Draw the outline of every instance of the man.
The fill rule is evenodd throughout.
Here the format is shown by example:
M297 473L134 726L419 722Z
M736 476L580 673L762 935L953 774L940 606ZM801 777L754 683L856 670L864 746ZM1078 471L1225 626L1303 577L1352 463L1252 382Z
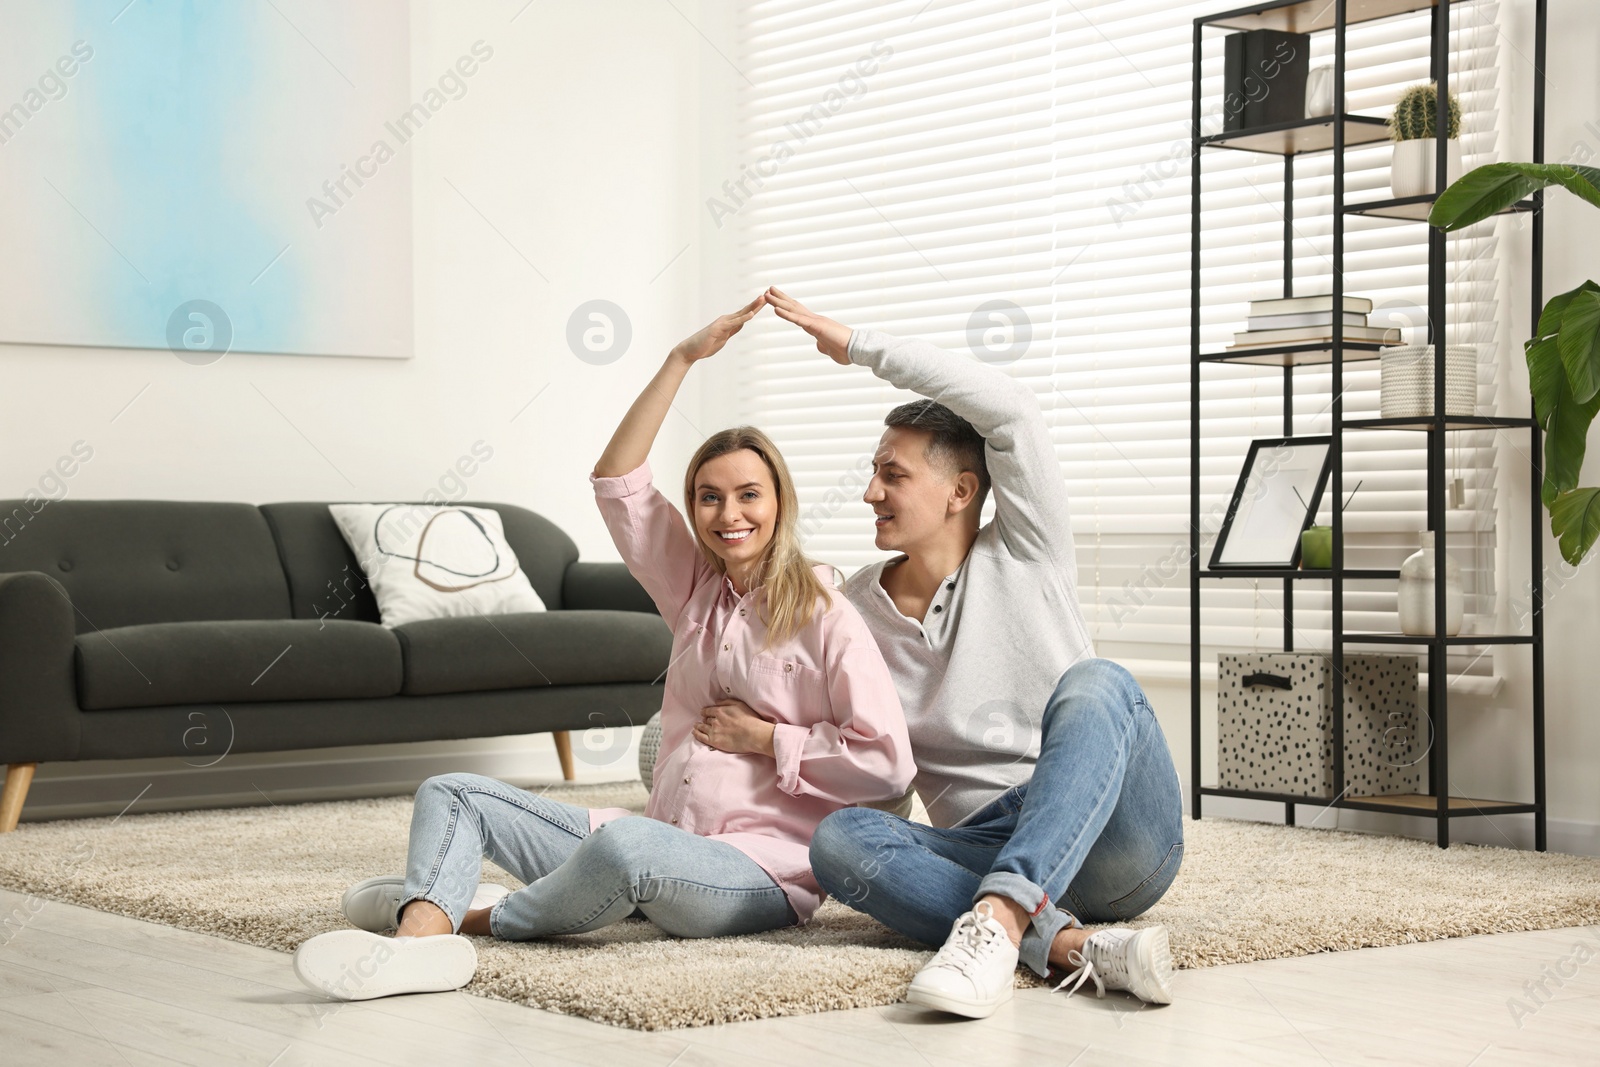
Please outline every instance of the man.
M1125 669L1094 654L1076 595L1076 567L1065 485L1041 412L1029 388L999 371L923 342L842 326L772 288L767 297L779 316L804 328L835 363L864 365L894 385L926 397L889 413L864 499L876 512L876 547L900 554L855 573L844 588L869 625L891 670L907 719L918 773L913 786L928 810L931 827L870 807L845 808L822 821L810 846L813 870L824 890L906 935L943 947L910 983L909 1002L970 1017L986 1017L1010 997L1018 961L1047 977L1051 964L1075 970L1064 979L1127 991L1151 1003L1170 1003L1170 956L1165 928L1085 930L1082 925L1132 919L1157 902L1176 876L1183 854L1181 788L1165 739L1143 692ZM995 519L980 527L980 512L992 487Z

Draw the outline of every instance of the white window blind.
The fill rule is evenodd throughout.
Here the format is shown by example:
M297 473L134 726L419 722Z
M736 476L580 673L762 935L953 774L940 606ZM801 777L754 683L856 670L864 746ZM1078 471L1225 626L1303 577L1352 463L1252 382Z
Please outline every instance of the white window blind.
M734 62L749 80L738 108L743 182L715 208L736 231L744 288L776 284L840 322L916 337L987 360L1032 387L1045 414L1071 494L1081 596L1099 654L1151 669L1188 660L1189 177L1192 19L1227 5L1146 0L1079 0L1075 3L823 3L776 0L743 9ZM861 370L838 368L795 328L765 315L751 322L755 353L742 364L740 417L771 431L795 471L808 552L850 571L879 557L862 491L887 409L910 398ZM1283 157L1208 150L1203 173L1202 351L1221 349L1244 325L1248 300L1281 296ZM1348 567L1397 568L1425 524L1422 434L1346 434L1346 492L1361 484L1346 513ZM1204 368L1201 514L1225 507L1251 438L1281 435L1283 372L1226 365ZM1375 300L1374 324L1419 324L1426 304L1426 229L1423 224L1350 217L1345 226L1345 293ZM1448 476L1464 479L1465 505L1449 514L1450 552L1462 565L1472 626L1493 628L1495 434L1452 434ZM1349 29L1347 108L1382 116L1403 87L1428 79L1429 21L1426 12ZM1492 365L1500 346L1494 224L1450 238L1448 341L1481 344L1480 412L1495 411ZM1498 109L1496 4L1456 4L1451 59L1468 167L1491 160ZM1205 651L1274 645L1283 635L1282 582L1206 581ZM1331 158L1323 153L1296 161L1293 246L1296 296L1331 292ZM1346 629L1397 630L1393 582L1346 583ZM1388 143L1346 151L1346 201L1388 198ZM1330 374L1300 369L1295 375L1296 434L1329 432ZM1297 647L1327 647L1331 612L1326 583L1302 583L1294 614ZM1378 415L1377 364L1346 369L1345 417ZM1214 35L1202 69L1204 100L1221 99L1221 33ZM1492 661L1470 649L1456 667L1482 673ZM1326 59L1332 34L1314 37L1313 63Z

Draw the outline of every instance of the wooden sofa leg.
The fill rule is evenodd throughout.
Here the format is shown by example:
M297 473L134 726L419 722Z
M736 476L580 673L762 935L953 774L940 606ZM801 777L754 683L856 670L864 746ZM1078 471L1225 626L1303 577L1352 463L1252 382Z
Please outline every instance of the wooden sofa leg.
M568 731L554 731L552 733L563 776L566 781L573 781L575 777L570 735Z
M31 784L37 763L13 763L8 766L3 786L0 790L0 833L9 833L16 829L27 793Z

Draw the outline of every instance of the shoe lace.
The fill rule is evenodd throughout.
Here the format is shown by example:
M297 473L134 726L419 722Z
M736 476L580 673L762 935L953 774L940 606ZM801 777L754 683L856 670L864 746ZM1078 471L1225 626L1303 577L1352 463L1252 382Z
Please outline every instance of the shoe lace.
M1091 978L1095 984L1097 997L1104 998L1105 984L1094 963L1077 950L1072 950L1068 955L1068 962L1077 968L1064 977L1062 981L1055 986L1053 991L1060 991L1075 979L1076 981L1068 991L1067 996L1071 996Z
M989 946L1000 936L980 923L974 911L961 916L951 936L936 954L930 965L948 966L963 970L982 955Z
M1101 931L1090 937L1085 946L1096 965L1097 971L1107 982L1110 988L1125 990L1131 988L1132 982L1129 964L1131 956L1127 946L1135 933L1130 930L1118 929Z
M1094 980L1098 996L1103 998L1108 983L1113 989L1126 989L1131 985L1127 962L1127 952L1122 950L1128 936L1122 931L1098 931L1085 940L1083 951L1074 950L1068 957L1068 962L1078 967L1054 988L1060 989L1077 977L1077 982L1069 992L1068 997L1090 978Z

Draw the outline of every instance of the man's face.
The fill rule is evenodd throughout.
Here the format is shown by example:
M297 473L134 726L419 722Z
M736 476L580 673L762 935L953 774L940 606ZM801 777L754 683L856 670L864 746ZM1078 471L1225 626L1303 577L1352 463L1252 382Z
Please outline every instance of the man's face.
M927 431L908 427L889 427L883 434L874 457L874 473L862 498L877 514L875 545L881 550L903 552L926 541L943 527L951 494L955 487L951 474L929 463L925 449L932 435Z

